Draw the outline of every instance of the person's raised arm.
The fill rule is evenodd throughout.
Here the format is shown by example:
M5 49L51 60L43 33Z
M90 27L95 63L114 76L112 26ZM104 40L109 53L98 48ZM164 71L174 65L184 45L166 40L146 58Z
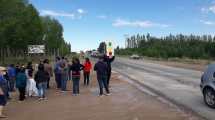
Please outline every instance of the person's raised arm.
M110 62L113 62L115 60L115 56L113 56L110 58Z

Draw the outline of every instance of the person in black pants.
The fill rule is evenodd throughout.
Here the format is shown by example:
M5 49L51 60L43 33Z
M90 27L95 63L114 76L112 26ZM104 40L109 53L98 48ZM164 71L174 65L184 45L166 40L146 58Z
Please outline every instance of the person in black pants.
M91 62L90 62L89 58L87 58L85 59L84 68L84 85L88 85L87 86L89 85L90 77L90 73L92 66Z
M107 65L107 82L108 88L110 83L111 73L112 69L111 64L115 59L115 56L108 56L104 55L104 61Z
M19 99L20 101L24 101L25 97L25 91L27 83L27 77L25 73L25 69L23 68L22 67L16 78L16 87L18 88L20 95L19 94Z
M110 93L107 82L107 68L108 68L107 64L103 61L103 57L100 57L98 62L95 64L94 69L97 73L97 78L99 85L100 91L99 96L102 96L103 94L103 86L105 89L107 94L105 95L110 95Z

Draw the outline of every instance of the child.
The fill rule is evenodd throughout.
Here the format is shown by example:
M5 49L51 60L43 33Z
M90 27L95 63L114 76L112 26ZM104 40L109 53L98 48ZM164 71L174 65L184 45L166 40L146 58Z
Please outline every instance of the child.
M80 75L80 71L83 70L83 65L81 65L79 60L80 59L76 58L74 60L73 58L72 65L70 67L70 71L72 71L72 75L73 87L73 95L76 96L79 94L79 89Z
M89 58L87 58L85 59L84 68L84 85L88 85L87 86L89 85L90 73L92 66L91 62L90 62Z
M103 94L103 86L105 89L107 94L105 95L110 95L109 89L107 83L107 67L108 67L106 63L103 61L103 57L99 57L99 61L95 64L94 69L97 73L97 79L99 84L100 92L99 96L102 96Z
M38 96L38 90L37 89L35 80L33 78L33 73L29 73L28 76L29 76L27 84L27 88L26 88L28 95L28 96L32 97L33 96Z
M27 76L26 76L24 67L23 66L20 70L20 71L17 76L16 79L16 87L18 88L20 95L19 94L19 99L20 101L24 101L25 100L25 96L27 81Z

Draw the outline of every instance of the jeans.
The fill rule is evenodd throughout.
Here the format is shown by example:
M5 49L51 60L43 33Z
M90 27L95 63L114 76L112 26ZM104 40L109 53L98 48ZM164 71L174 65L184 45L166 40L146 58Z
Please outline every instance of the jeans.
M103 95L103 86L105 88L106 92L106 93L110 93L109 90L107 83L107 77L105 76L100 76L97 78L98 80L100 91L100 95Z
M18 89L20 94L19 95L19 100L22 101L25 99L25 90L26 92L25 87L21 87L19 88Z
M46 91L47 87L47 82L40 82L42 83L38 83L38 91L39 97L44 98L45 98Z
M89 83L90 77L89 79L90 75L90 72L84 72L84 85L89 85Z
M61 79L62 77L61 82L61 89L62 91L66 91L67 86L67 82L68 78L67 76L62 76Z
M9 80L9 91L11 92L15 91L15 77L10 77Z
M80 77L74 77L72 78L73 82L73 94L79 94L79 87Z
M59 73L55 73L55 81L56 79L57 88L61 88L61 74Z

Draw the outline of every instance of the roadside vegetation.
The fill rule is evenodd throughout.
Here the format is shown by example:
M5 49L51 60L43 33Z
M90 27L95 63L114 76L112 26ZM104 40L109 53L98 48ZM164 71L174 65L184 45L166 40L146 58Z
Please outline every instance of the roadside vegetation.
M6 57L18 55L27 53L27 46L30 45L45 45L47 51L46 52L47 54L51 54L58 53L62 55L68 54L71 50L70 49L71 45L65 42L64 38L63 37L63 28L61 24L55 19L48 16L40 16L38 11L33 5L28 2L28 0L0 0L0 57Z
M150 34L144 35L140 35L138 34L126 39L127 48L122 49L118 47L117 46L116 53L118 55L129 55L136 54L149 57L165 59L175 58L179 58L179 59L183 58L190 59L208 59L213 60L215 57L215 37L211 35L204 35L200 36L196 35L184 35L180 34L176 35L171 35L164 37L159 38L157 37L150 36Z

